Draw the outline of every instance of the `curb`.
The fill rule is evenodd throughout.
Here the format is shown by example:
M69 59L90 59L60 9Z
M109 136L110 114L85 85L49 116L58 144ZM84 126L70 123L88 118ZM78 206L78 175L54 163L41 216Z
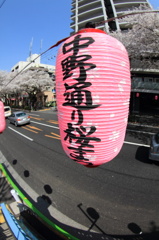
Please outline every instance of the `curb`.
M141 131L154 133L159 132L159 126L149 125L137 123L133 123L131 121L131 123L129 122L127 126L127 130Z

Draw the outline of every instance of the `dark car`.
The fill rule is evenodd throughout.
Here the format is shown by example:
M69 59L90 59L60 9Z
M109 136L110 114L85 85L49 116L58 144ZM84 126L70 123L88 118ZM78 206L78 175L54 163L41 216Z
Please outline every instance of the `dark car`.
M26 113L22 111L16 111L18 112L13 112L10 117L8 117L9 122L14 124L16 126L20 125L29 124L30 122L30 116Z
M159 161L159 132L155 134L154 134L151 139L149 154L149 159L152 160Z

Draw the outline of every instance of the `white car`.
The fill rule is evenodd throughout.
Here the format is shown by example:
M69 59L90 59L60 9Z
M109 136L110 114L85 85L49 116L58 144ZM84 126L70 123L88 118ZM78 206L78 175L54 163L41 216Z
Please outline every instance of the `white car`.
M11 114L11 110L10 106L4 106L4 110L5 116L6 118L10 116Z

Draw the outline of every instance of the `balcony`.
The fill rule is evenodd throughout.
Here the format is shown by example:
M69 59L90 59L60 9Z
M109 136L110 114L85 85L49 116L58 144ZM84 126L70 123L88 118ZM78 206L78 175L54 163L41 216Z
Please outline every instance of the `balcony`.
M93 10L89 10L91 11L84 12L80 14L78 14L78 17L81 18L87 18L87 16L92 15L92 17L101 15L101 16L105 17L103 15L102 9L99 9L95 11Z
M91 3L90 0L83 0L85 1L82 0L78 2L78 5L79 7L92 4L93 3L97 3L100 1L98 0L91 0Z
M128 0L130 1L126 0L114 0L114 5L119 4L127 3L125 4L129 3L127 4L132 4L133 6L134 3L143 4L147 4L147 1L145 0Z
M94 18L90 15L89 17L83 20L78 23L79 29L80 29L84 28L85 24L90 21L97 22L99 22L104 21L103 16L95 16ZM99 28L101 29L102 26L100 24Z
M99 1L98 2L94 1L96 2L90 2L84 5L78 6L78 10L79 12L82 11L93 9L95 9L101 7L101 5Z
M147 82L142 80L140 79L142 78L137 78L132 80L132 85L131 83L132 90L141 90L143 92L152 92L150 93L155 92L153 93L159 92L159 78L150 78L149 76L149 80L147 77Z

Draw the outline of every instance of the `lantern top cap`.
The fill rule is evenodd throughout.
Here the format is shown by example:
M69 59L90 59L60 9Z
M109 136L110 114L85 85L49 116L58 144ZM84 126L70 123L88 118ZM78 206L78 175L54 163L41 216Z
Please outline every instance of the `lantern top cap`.
M91 32L96 32L106 34L108 34L102 30L93 28L85 28L80 30L79 29L78 33L82 33Z

